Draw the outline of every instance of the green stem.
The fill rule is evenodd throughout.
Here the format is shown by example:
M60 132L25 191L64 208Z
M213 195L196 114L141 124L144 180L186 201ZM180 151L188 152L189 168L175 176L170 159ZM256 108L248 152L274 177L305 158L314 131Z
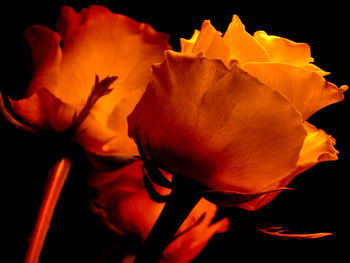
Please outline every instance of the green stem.
M175 175L173 177L173 190L160 215L147 238L146 239L141 250L133 263L154 263L159 261L165 248L170 244L179 228L188 216L194 207L202 197L202 193L197 184L183 176Z

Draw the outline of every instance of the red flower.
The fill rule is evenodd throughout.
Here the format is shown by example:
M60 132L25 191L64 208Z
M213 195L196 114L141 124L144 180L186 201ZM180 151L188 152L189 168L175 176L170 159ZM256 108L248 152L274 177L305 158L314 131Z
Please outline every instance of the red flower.
M111 13L108 9L101 6L92 6L77 13L70 7L63 7L57 23L57 33L43 26L36 25L28 28L25 35L31 47L33 59L33 78L27 90L27 98L17 101L11 100L14 113L33 128L38 129L52 129L58 132L62 132L72 126L76 128L75 139L83 145L87 150L95 152L112 152L122 154L133 154L138 152L132 140L127 137L127 123L126 118L138 101L151 77L150 65L164 60L163 51L169 48L167 35L157 32L149 25L137 22L123 15ZM81 111L85 111L79 122L75 123Z
M264 205L273 199L279 191L271 192L286 187L295 176L319 162L337 159L337 152L334 148L335 140L324 132L306 121L313 113L330 104L342 100L347 86L337 87L323 79L326 72L313 65L308 45L269 35L262 31L258 31L252 36L246 32L238 17L234 16L233 20L223 37L211 26L209 21L204 22L201 31L196 31L191 40L182 40L182 53L166 52L167 60L154 66L153 78L142 98L129 118L129 135L136 140L145 153L145 158L150 160L164 170L191 178L220 196L232 196L237 197L235 201L231 199L224 201L224 205L238 205L245 209L254 210Z

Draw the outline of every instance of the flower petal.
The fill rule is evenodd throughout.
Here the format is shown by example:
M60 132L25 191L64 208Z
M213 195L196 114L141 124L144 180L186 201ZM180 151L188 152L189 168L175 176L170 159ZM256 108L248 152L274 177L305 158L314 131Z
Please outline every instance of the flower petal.
M56 84L58 71L59 71L59 66L61 62L62 53L59 44L61 40L60 36L56 33L43 26L35 25L27 28L25 33L25 37L29 44L31 49L32 54L33 68L33 78L29 86L27 91L27 95L30 96L36 92L40 89L44 87L49 89Z
M108 76L118 76L115 90L108 96L102 99L96 106L96 112L100 113L98 118L104 117L104 122L108 122L109 113L113 110L114 105L124 98L134 101L141 95L151 75L150 68L151 64L163 60L163 51L169 47L167 43L168 37L164 34L156 32L151 26L137 22L125 16L117 14L113 14L106 8L99 6L92 6L81 12L81 18L77 19L70 8L62 8L59 27L64 23L66 29L64 35L66 36L63 49L64 55L61 67L61 76L60 83L66 87L65 89L57 89L60 97L70 101L73 98L87 98L94 82L95 75L97 75L102 79ZM71 102L74 105L82 103L77 99ZM65 94L70 90L72 94ZM72 29L75 34L69 33ZM77 21L81 22L77 25ZM106 110L108 114L104 114Z
M104 218L104 222L117 233L122 235L135 234L144 240L147 236L163 208L164 204L160 204L152 201L149 197L143 184L142 175L142 161L137 161L131 164L113 172L104 172L98 171L94 174L90 183L98 192L98 198L95 202L95 212L98 212ZM177 237L165 251L165 254L162 262L184 262L175 260L180 260L186 253L188 258L192 258L196 256L214 234L218 232L226 232L229 223L227 219L221 220L213 224L211 224L217 210L216 206L203 199L201 199L177 232ZM159 190L163 193L168 193L168 189L160 187ZM178 253L181 249L182 253Z
M10 110L6 104L2 94L0 91L0 113L4 119L15 127L22 130L29 132L36 132L37 130L27 124L24 123L17 119L13 114L12 110Z
M187 40L188 39L180 38L181 50L181 52L190 53L192 53L193 48L197 40L200 33L200 31L199 30L195 30L191 38Z
M242 66L243 64L250 62L266 62L270 61L270 57L266 51L255 38L245 31L245 27L240 20L237 15L234 15L232 21L229 26L225 33L223 38L228 46L230 47L231 51L231 55L230 59L238 60Z
M89 151L96 154L102 154L107 153L103 149L103 145L114 139L116 135L115 131L112 130L107 127L103 126L103 125L93 114L89 114L88 116L82 123L79 127L74 137L75 140L83 146L85 150ZM120 153L120 148L117 152Z
M59 70L59 75L50 80L52 84L48 88L61 100L74 106L78 111L82 109L93 87L96 74L102 79L108 76L117 76L118 80L112 85L113 91L107 96L100 98L91 111L95 119L100 123L102 128L115 129L115 118L126 120L126 116L130 113L142 94L151 77L151 65L164 59L163 51L169 47L167 34L157 33L150 25L137 22L125 16L111 13L108 9L101 6L92 6L77 13L70 7L62 8L57 28L63 37L63 55ZM127 131L126 125L118 125L122 130L117 131L124 136L115 135L125 141ZM119 105L118 111L114 111L115 105ZM131 147L127 146L126 151ZM113 115L117 112L117 116Z
M305 122L304 126L307 132L307 136L306 137L302 148L300 154L297 167L290 175L283 179L272 184L271 187L284 187L288 185L297 175L310 168L320 162L327 161L337 160L339 158L337 157L338 151L334 147L335 143L335 139L329 135L328 135L322 130L317 129L317 128L309 123ZM275 198L279 192L275 192L273 193L269 193L263 196L238 206L242 208L248 210L255 210L265 205Z
M271 62L285 63L311 70L317 72L323 76L327 74L326 72L316 66L311 64L314 60L311 56L310 46L305 43L298 43L285 38L269 35L264 31L258 31L254 33L254 37L265 49L271 58Z
M161 260L159 261L162 263L187 263L194 259L203 249L207 244L214 234L219 233L226 232L230 223L227 217L215 223L211 224L212 217L205 216L205 219L203 220L197 225L193 227L188 231L183 234L181 234L171 242L164 252ZM186 253L183 252L186 251Z
M346 86L338 87L331 83L326 81L323 77L316 73L292 65L280 63L249 63L244 65L243 69L260 80L264 84L278 91L290 100L300 112L305 120L309 118L314 113L324 107L342 100L344 99L343 93L347 88Z
M73 8L69 6L63 6L60 10L60 14L56 24L57 31L60 35L62 38L63 42L67 42L70 38L74 37L75 32L79 28L80 24L83 24L85 19L86 20L90 18L91 17L87 17L87 13L89 9L85 8L82 9L79 13L75 12ZM99 11L102 13L106 10L104 7L94 6L94 10L96 10L94 13L90 12L90 16Z
M267 227L269 228L258 229L258 231L268 235L280 238L295 238L300 240L305 239L311 239L320 238L332 235L333 234L328 232L316 233L300 233L302 234L294 233L289 233L291 232L287 229L283 229L282 227Z
M217 59L221 59L227 66L230 58L230 48L226 44L222 37L222 34L214 28L211 24L209 20L205 20L203 23L200 32L196 31L190 40L182 40L182 46L182 51L186 53L198 53L203 52L207 58ZM186 51L183 49L186 48Z
M38 91L28 98L22 99L17 101L11 100L11 104L14 111L19 117L32 126L36 128L45 129L49 129L51 128L58 132L62 132L66 129L71 125L76 112L74 108L64 103L59 99L54 96L51 92L44 88Z
M305 170L319 162L334 160L338 160L337 155L339 153L334 147L336 142L334 138L326 133L324 130L318 129L313 125L309 123L305 122L304 125L308 134L304 142L303 148L302 148L298 162L298 166L303 168Z
M30 95L44 87L64 103L72 106L78 112L84 107L94 85L96 75L101 79L110 76L117 76L118 80L111 87L112 92L98 100L90 112L94 116L89 120L85 121L84 128L78 141L85 145L89 145L97 151L102 151L102 145L97 149L97 142L105 143L111 141L105 148L111 150L120 147L119 152L126 154L135 154L135 146L127 137L126 117L132 110L141 96L151 77L151 65L164 59L163 51L169 48L167 35L156 31L149 25L137 22L125 16L112 13L103 6L91 6L77 13L70 7L62 7L57 26L60 35L42 26L31 26L26 33L26 37L32 49L35 71L29 90ZM36 117L30 116L35 121L34 125L44 125L45 113L39 113ZM110 137L111 131L118 129L112 141ZM40 105L33 105L34 101L39 99L33 99L30 106L39 109ZM99 122L99 136L94 130ZM86 127L90 122L93 127ZM92 142L86 141L91 137ZM43 107L43 111L49 110ZM61 51L60 43L63 47Z
M265 187L272 181L283 178L295 169L300 150L306 133L302 124L301 117L294 107L279 93L260 83L254 78L234 65L228 70L220 60L211 60L201 57L181 54L167 51L167 61L154 68L154 79L149 85L144 95L134 111L129 117L129 135L138 139L148 156L162 169L186 176L198 181L208 188L254 193L262 191L271 190Z

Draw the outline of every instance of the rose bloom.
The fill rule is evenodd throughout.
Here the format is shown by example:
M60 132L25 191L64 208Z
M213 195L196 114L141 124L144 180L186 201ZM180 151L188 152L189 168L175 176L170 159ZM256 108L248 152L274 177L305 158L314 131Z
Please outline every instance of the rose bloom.
M151 77L151 65L164 59L163 51L169 48L167 35L156 31L149 25L137 22L123 15L112 13L103 6L91 6L77 13L70 7L62 7L57 24L57 33L43 26L35 25L28 28L25 33L25 37L29 43L32 52L33 64L33 77L29 85L25 99L11 101L14 113L23 121L35 130L52 129L58 132L62 132L73 126L78 116L90 98L93 102L87 110L87 114L76 127L74 138L89 151L100 153L112 152L119 154L134 154L138 152L134 143L127 135L127 124L126 117L131 112L143 93ZM92 91L94 85L101 90Z
M329 74L313 64L309 46L304 43L297 43L287 39L269 35L263 31L256 32L253 36L246 32L244 26L236 15L233 19L224 35L214 29L208 20L204 22L200 31L196 31L190 40L181 39L182 52L166 51L166 61L153 67L153 78L135 109L128 118L130 135L144 152L144 157L168 172L185 176L198 182L207 193L216 194L215 198L208 196L209 200L213 200L225 206L237 205L248 210L258 209L273 199L298 174L322 161L336 160L338 151L334 147L335 139L306 121L314 113L327 105L343 100L343 93L348 86L338 87L326 81L323 76ZM224 196L231 196L231 199L217 200Z
M144 185L142 176L142 162L139 160L116 171L107 172L101 170L94 172L90 178L90 187L96 190L97 196L94 201L93 209L102 219L105 224L117 234L122 236L132 234L138 236L141 241L145 240L163 208L165 203L156 203L150 199ZM212 222L217 210L216 206L202 198L197 204L180 228L173 240L168 246L164 252L160 262L167 263L185 263L189 262L196 257L215 233L221 233L226 231L229 225L229 220L225 218L215 222ZM157 191L164 195L171 191L162 187L157 187Z

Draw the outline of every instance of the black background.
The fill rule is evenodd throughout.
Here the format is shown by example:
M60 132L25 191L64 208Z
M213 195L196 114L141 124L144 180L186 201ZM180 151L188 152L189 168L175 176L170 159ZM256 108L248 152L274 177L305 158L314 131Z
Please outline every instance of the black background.
M53 0L49 1L30 1L26 4L15 1L1 5L1 90L5 95L20 99L30 79L30 53L22 34L26 27L33 24L41 24L54 29L60 5L71 5L77 10L90 4L101 4L110 8L113 12L127 15L138 21L151 24L156 30L170 34L172 47L178 51L180 37L189 38L195 28L199 29L204 19L209 19L218 30L224 32L233 14L238 14L249 33L262 29L268 33L285 37L310 44L315 64L333 73L326 79L338 85L349 84L349 23L346 6L333 1L325 5L315 2L299 2L281 1L277 4L232 1L225 3L218 1L208 1L200 3L162 2L161 4L131 1L65 1ZM340 152L339 161L322 163L298 176L290 185L297 190L283 192L270 204L255 212L249 212L237 209L221 211L232 218L232 226L228 233L215 236L195 262L253 262L257 260L269 260L275 262L283 262L288 259L300 262L328 259L332 262L341 262L348 257L343 245L346 241L346 231L349 222L348 209L348 182L350 157L349 98L343 102L329 106L315 114L309 121L333 136L337 139L337 148ZM4 221L2 238L5 242L3 258L10 254L4 262L22 262L27 243L35 218L49 168L66 149L60 140L48 134L29 134L17 130L1 119L0 124L1 144L1 154L0 164L2 203L1 217ZM85 186L86 178L83 165L76 165L63 192L57 208L43 253L41 262L95 262L102 261L101 254L112 255L118 244L114 237L101 226L95 216L89 212L88 194ZM334 232L333 236L317 240L301 240L279 239L260 234L255 229L263 226L281 226L299 232ZM106 262L115 262L107 258ZM77 154L76 158L83 162Z

